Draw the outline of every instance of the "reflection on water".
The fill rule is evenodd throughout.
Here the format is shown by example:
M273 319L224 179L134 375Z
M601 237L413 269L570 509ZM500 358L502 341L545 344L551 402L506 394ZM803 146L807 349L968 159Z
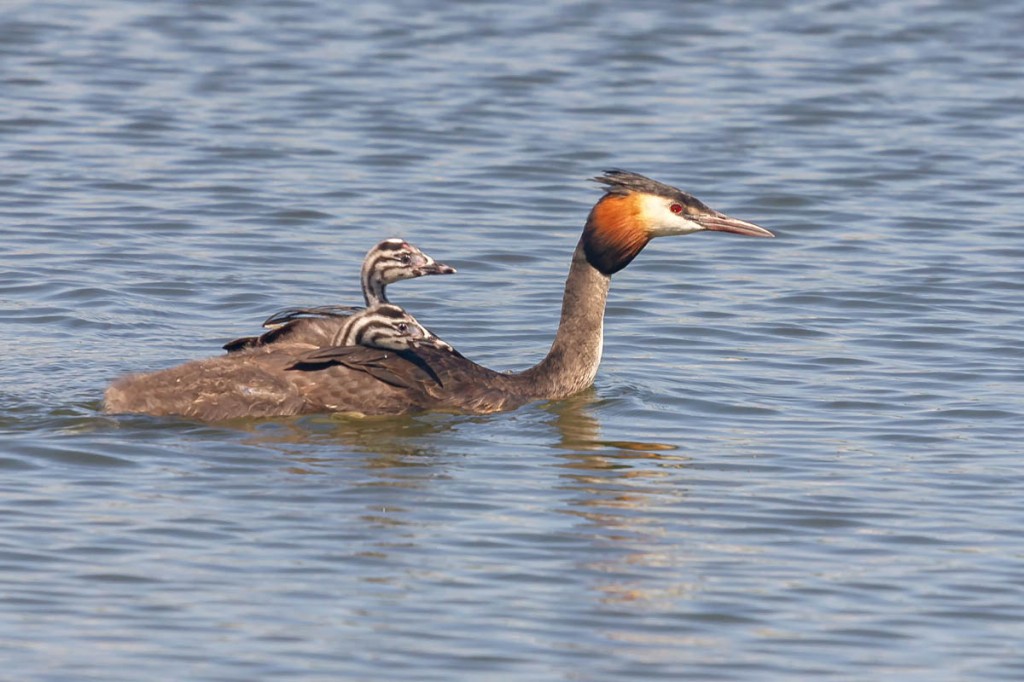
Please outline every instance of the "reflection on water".
M391 417L355 417L348 415L314 415L252 424L241 421L233 426L252 433L247 442L268 446L301 445L325 446L335 444L340 454L351 450L382 455L382 462L379 466L402 466L415 464L415 458L441 454L445 449L442 434L449 433L458 428L459 418L444 418L439 415L407 415Z
M555 426L559 435L558 447L567 450L601 450L634 452L669 451L677 449L676 445L666 443L631 441L600 440L601 427L595 415L595 406L599 399L596 388L592 387L565 400L543 404L543 409L555 416L551 423Z
M692 460L671 443L603 440L596 408L601 404L595 390L590 390L563 401L545 403L540 406L556 438L545 438L554 450L551 464L558 470L557 487L566 498L565 514L577 520L571 533L589 546L574 570L590 577L590 589L596 602L640 608L672 608L671 602L697 590L690 576L678 569L687 562L679 554L679 539L660 519L685 513L685 471ZM413 489L444 496L437 478L447 470L469 428L492 426L504 416L427 415L364 418L346 415L307 417L239 427L252 432L245 442L279 450L288 462L287 471L294 474L322 474L341 458L359 461L364 478L356 483L358 487L404 488L407 494L362 515L361 522L390 531L378 538L376 549L364 551L360 556L386 561L395 542L418 545L429 540L432 524L414 511ZM401 572L389 576L376 576L374 580L384 582L400 580ZM468 512L474 505L463 501L456 506ZM609 632L608 637L637 637L629 634ZM309 446L315 446L320 455L311 455ZM353 452L369 455L357 459Z
M288 445L339 445L339 453L351 450L378 455L369 466L384 468L420 465L420 459L458 451L462 431L469 425L485 425L508 416L428 414L387 417L364 417L345 414L308 416L259 422L237 421L230 426L252 434L245 441L250 444L281 447ZM553 416L545 422L552 427L556 438L551 445L558 449L575 453L576 461L570 465L579 468L604 468L624 466L629 459L665 459L660 453L677 450L677 446L666 443L601 439L601 426L594 409L598 401L596 389L591 388L565 400L539 404L540 410Z
M685 498L684 475L691 458L678 452L675 445L657 442L609 441L600 438L601 426L593 411L596 395L590 391L570 399L548 405L544 408L552 413L561 438L558 447L566 451L559 456L563 470L561 488L568 494L566 514L581 520L574 530L593 547L575 570L591 577L591 588L597 601L608 604L631 605L634 609L673 608L674 600L693 592L692 576L678 570L686 565L679 557L679 540L659 518L683 513ZM640 637L622 632L608 632L608 637Z

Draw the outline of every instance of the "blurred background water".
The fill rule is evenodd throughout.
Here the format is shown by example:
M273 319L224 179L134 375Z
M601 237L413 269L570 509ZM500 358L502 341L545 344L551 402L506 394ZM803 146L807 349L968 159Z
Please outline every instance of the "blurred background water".
M1024 173L1024 7L1016 3L923 0L681 3L497 2L7 2L0 7L0 312L6 339L0 374L0 650L5 679L373 680L1006 679L1024 678L1024 434L1022 177ZM383 237L405 237L460 273L395 285L391 296L468 356L496 368L524 368L543 356L555 329L567 261L598 188L586 180L607 167L629 168L683 188L718 209L777 231L774 241L705 234L654 243L612 283L603 367L591 392L501 415L358 420L326 416L226 425L99 414L100 395L111 378L209 355L283 306L358 302L357 269L365 251Z

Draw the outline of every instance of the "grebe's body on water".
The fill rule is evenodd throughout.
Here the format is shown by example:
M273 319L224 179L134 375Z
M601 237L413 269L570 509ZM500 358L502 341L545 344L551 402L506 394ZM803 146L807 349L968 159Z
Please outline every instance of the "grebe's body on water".
M286 344L248 350L148 374L131 376L116 381L106 393L106 411L188 416L206 420L322 412L350 412L381 415L433 410L480 413L511 409L537 399L561 399L592 385L601 359L605 307L612 275L628 265L653 238L711 230L761 237L774 236L762 227L715 212L691 195L638 174L610 170L594 180L606 185L606 192L591 211L571 261L563 299L561 320L547 357L525 371L508 374L490 370L444 348L425 346L396 351L362 346L308 348ZM259 399L244 400L248 385L230 393L244 397L217 402L218 387L247 383L260 386Z

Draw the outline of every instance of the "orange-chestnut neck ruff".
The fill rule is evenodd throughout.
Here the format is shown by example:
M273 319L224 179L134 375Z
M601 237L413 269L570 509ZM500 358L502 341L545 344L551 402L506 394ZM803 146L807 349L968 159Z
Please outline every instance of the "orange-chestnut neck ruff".
M631 193L626 195L606 195L592 209L585 226L582 241L588 262L604 274L610 276L627 266L642 250L651 239L647 228L648 220L642 195Z

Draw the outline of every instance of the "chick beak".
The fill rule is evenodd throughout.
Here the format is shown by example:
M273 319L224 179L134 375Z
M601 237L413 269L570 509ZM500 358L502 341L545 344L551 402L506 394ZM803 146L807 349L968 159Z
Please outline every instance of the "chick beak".
M416 272L418 276L441 274L453 274L457 272L455 268L438 262L430 262L430 263L417 267Z

